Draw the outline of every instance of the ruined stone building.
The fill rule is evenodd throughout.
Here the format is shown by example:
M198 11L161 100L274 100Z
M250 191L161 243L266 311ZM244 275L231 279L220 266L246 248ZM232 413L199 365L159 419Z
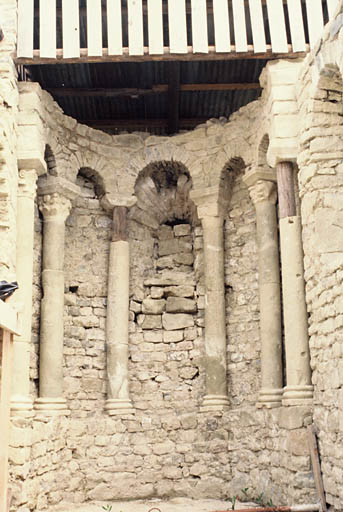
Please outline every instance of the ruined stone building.
M9 450L9 478L13 511L28 512L60 503L177 496L225 498L247 488L251 499L262 492L276 504L317 502L305 428L313 422L318 433L322 472L327 503L336 511L343 511L343 2L335 0L162 0L79 0L0 0L0 280L18 281L19 289L9 302L18 312L21 328L13 343L13 372Z

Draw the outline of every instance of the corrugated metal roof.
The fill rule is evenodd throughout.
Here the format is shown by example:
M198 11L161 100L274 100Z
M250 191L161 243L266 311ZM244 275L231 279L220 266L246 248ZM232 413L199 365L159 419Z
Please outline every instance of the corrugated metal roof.
M58 88L128 88L151 89L154 84L168 84L168 62L134 62L90 64L47 65L35 66L31 68L32 79L39 82L43 89ZM164 93L128 97L85 97L55 96L56 100L66 114L79 120L140 119L168 119L168 93ZM180 84L253 83L257 82L266 60L253 59L249 60L180 62ZM233 112L259 96L260 89L252 90L216 91L181 91L180 96L180 118L199 118L200 123L205 118L228 116ZM163 132L160 128L151 128L152 133Z

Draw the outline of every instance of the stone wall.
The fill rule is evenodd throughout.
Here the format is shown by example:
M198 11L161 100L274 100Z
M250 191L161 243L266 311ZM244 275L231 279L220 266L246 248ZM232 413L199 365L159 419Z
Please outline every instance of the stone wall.
M1 24L4 35L4 39L0 43L0 234L1 246L0 267L1 279L5 279L10 281L15 279L16 241L16 189L18 180L16 146L17 134L16 119L18 107L18 96L16 71L12 60L9 56L9 52L13 51L16 34L16 0L0 0Z
M341 49L342 33L340 17L330 30L325 30L319 58L308 57L298 84L298 99L300 112L304 120L304 128L301 139L301 152L298 158L303 232L306 291L309 315L309 326L312 374L314 389L314 421L319 434L323 476L327 500L336 510L341 510L343 497L341 484L343 475L342 456L342 412L343 383L342 362L343 320L342 311L343 247L342 231L343 219L342 209L343 199L343 169L342 165L343 149L342 139L343 127L342 93L343 95L342 66L343 53Z
M76 502L98 499L114 500L154 496L229 497L247 487L250 499L263 492L277 504L316 502L305 428L312 420L312 408L289 406L272 410L255 409L261 378L257 252L255 211L242 177L245 170L261 164L258 159L260 137L268 133L274 158L280 145L288 150L286 141L273 132L283 123L273 123L272 89L266 89L261 99L236 112L226 124L213 120L188 133L162 138L139 134L112 136L88 128L65 116L49 96L35 84L20 84L21 118L34 110L43 149L48 145L51 174L80 185L81 191L66 222L65 276L64 387L71 415L48 419L36 413L31 418L13 418L11 458L15 510L24 512L63 501ZM307 301L309 314L311 359L314 388L314 422L319 431L323 473L328 502L340 511L342 470L340 447L342 439L341 305L342 273L341 205L342 201L342 80L339 72L342 68L339 23L326 30L323 41L303 63L295 63L295 76L302 68L297 86L287 84L288 95L283 101L294 108L297 99L300 123L292 128L292 150L300 144L298 159ZM234 180L225 222L225 268L229 410L211 412L200 408L205 391L203 247L202 230L183 187L189 182L195 191L218 185L226 165L239 157L243 163ZM112 220L98 199L104 192L113 198L137 196L137 204L129 211L129 236L131 252L129 373L130 391L136 414L110 417L104 413L106 394L106 364L105 333L108 259ZM31 396L38 396L38 349L41 290L41 220L36 210L34 313L31 371ZM159 170L177 177L162 195L152 188L148 178ZM282 89L282 76L274 68L273 73ZM14 201L6 211L14 218ZM8 239L14 248L14 230ZM14 268L9 256L7 267ZM297 127L301 137L294 136Z

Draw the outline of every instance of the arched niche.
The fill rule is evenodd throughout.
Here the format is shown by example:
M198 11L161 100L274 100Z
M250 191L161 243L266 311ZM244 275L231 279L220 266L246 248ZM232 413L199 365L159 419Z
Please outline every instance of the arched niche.
M130 353L129 370L133 404L139 405L144 399L146 410L160 410L162 415L168 410L174 414L178 410L195 410L198 406L200 392L204 385L200 361L202 346L202 334L204 298L200 274L202 246L202 236L194 205L188 194L193 186L189 173L183 164L171 160L151 163L140 172L135 185L136 205L130 208L128 225L131 261L130 276Z

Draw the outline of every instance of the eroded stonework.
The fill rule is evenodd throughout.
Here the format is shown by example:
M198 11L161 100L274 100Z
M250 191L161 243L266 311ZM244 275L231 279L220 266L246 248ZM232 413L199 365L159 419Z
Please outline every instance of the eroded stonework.
M17 162L22 176L26 170L38 174L38 194L53 197L56 190L71 190L62 201L69 209L57 208L65 236L63 266L64 307L62 320L63 348L60 385L66 407L54 415L37 406L42 398L38 367L50 364L40 358L43 250L43 218L36 201L33 220L35 226L32 335L30 341L30 380L22 385L35 409L24 414L13 411L10 456L14 511L23 512L45 508L61 502L80 503L89 500L133 499L154 496L229 497L247 487L251 499L262 492L277 505L317 502L307 443L306 427L313 422L317 426L327 502L337 511L342 510L342 367L342 289L343 283L342 228L342 108L343 32L326 27L321 42L305 60L270 62L262 73L263 97L234 113L228 122L211 120L191 131L168 138L137 133L112 136L89 128L64 115L49 95L34 83L17 83L8 47L0 47L1 87L0 182L1 279L15 276L16 246ZM270 167L284 161L296 163L301 215L310 354L314 397L311 403L283 406L276 392L271 405L267 393L257 408L265 359L261 355L260 313L261 300L259 275L263 238L257 243L255 203L271 200L263 215L273 215L275 171ZM128 357L123 371L132 407L123 411L108 408L108 301L117 299L109 294L108 277L114 228L113 208L126 208L129 263ZM205 340L212 325L204 313L219 289L211 290L210 265L204 261L204 228L214 225L224 254L223 297L225 302L226 366L223 392L203 404L210 376L215 384L217 357L212 366ZM274 388L286 386L286 367L280 368ZM262 180L250 198L252 173ZM5 2L10 28L14 6L9 2ZM341 5L335 24L343 13Z

